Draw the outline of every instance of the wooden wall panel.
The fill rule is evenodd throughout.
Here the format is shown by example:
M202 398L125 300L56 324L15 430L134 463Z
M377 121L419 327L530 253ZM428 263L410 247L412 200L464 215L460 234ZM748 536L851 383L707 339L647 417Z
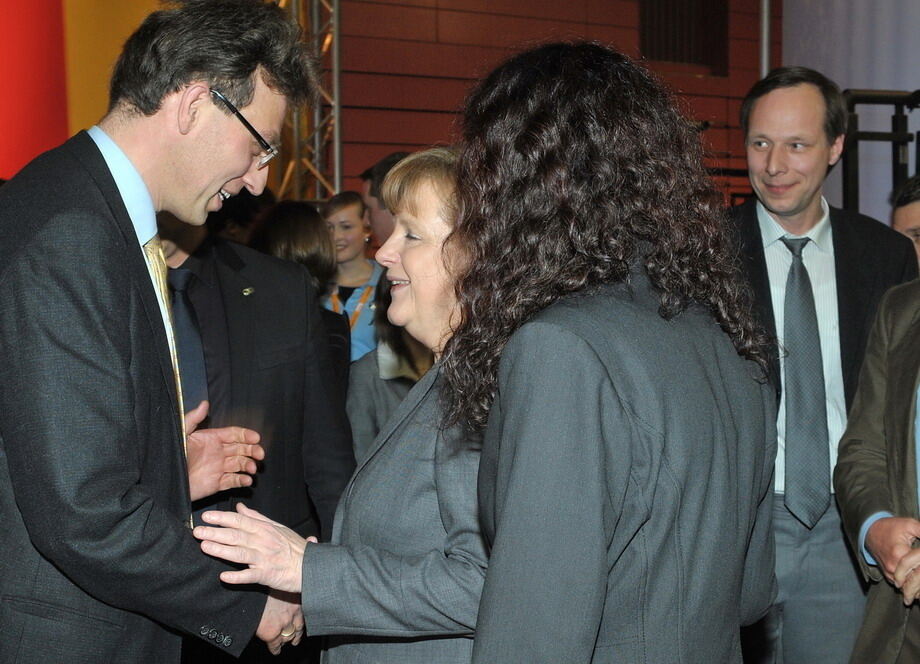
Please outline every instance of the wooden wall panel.
M342 0L342 89L345 187L359 187L358 174L387 153L451 141L456 130L455 114L473 83L515 50L551 39L590 39L611 44L639 58L639 0L373 0ZM648 64L680 97L683 110L694 119L711 123L702 140L710 151L710 165L732 169L745 168L744 149L738 118L741 99L759 75L759 0L729 0L729 75L712 77L705 68L656 62ZM781 58L781 2L773 3L771 34L774 66ZM724 181L725 192L735 193L744 178Z
M575 39L584 34L584 23L518 17L496 14L439 11L438 16L438 32L440 40L447 43L468 44L495 47L524 47L537 42L560 39Z
M586 22L590 24L605 24L631 28L638 31L639 25L639 7L638 0L588 0Z
M529 0L525 3L518 0L438 0L438 7L443 10L455 10L475 13L517 16L565 21L585 21L587 0L566 0L562 3L558 0Z

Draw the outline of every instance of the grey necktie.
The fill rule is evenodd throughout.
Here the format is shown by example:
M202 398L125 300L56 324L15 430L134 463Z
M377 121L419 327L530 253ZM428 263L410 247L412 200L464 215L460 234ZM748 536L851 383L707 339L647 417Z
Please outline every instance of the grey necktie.
M810 278L802 258L802 252L809 239L781 238L792 255L792 263L787 277L784 308L784 345L787 352L784 361L783 387L785 400L785 504L789 511L807 527L812 528L828 508L830 501L830 467L824 379L818 324Z

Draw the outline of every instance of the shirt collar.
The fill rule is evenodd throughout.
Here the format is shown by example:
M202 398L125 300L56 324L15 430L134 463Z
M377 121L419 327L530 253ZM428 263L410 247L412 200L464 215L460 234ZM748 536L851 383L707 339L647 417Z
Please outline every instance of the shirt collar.
M832 244L831 227L829 217L829 207L823 196L821 200L822 216L818 223L802 236L795 236L785 230L769 213L759 200L756 204L757 216L764 248L766 248L785 237L808 237L821 252L832 252Z
M138 171L118 145L99 126L93 126L87 132L99 149L114 180L131 220L140 245L146 244L157 232L155 209L147 187Z

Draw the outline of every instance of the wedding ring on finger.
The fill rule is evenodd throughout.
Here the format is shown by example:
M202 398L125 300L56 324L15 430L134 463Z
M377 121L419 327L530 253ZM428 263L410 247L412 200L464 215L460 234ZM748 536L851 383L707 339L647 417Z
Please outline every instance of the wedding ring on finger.
M293 637L296 634L297 630L293 628L290 632L282 631L280 635L285 638L289 638Z

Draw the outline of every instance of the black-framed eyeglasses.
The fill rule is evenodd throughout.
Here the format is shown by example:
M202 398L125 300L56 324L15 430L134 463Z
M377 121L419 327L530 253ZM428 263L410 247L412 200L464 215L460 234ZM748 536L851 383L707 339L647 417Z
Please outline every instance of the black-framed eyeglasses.
M268 164L278 153L278 149L273 146L252 126L235 106L220 92L214 88L210 88L210 93L224 104L229 111L235 115L255 139L262 150L258 163L258 168L262 168Z

